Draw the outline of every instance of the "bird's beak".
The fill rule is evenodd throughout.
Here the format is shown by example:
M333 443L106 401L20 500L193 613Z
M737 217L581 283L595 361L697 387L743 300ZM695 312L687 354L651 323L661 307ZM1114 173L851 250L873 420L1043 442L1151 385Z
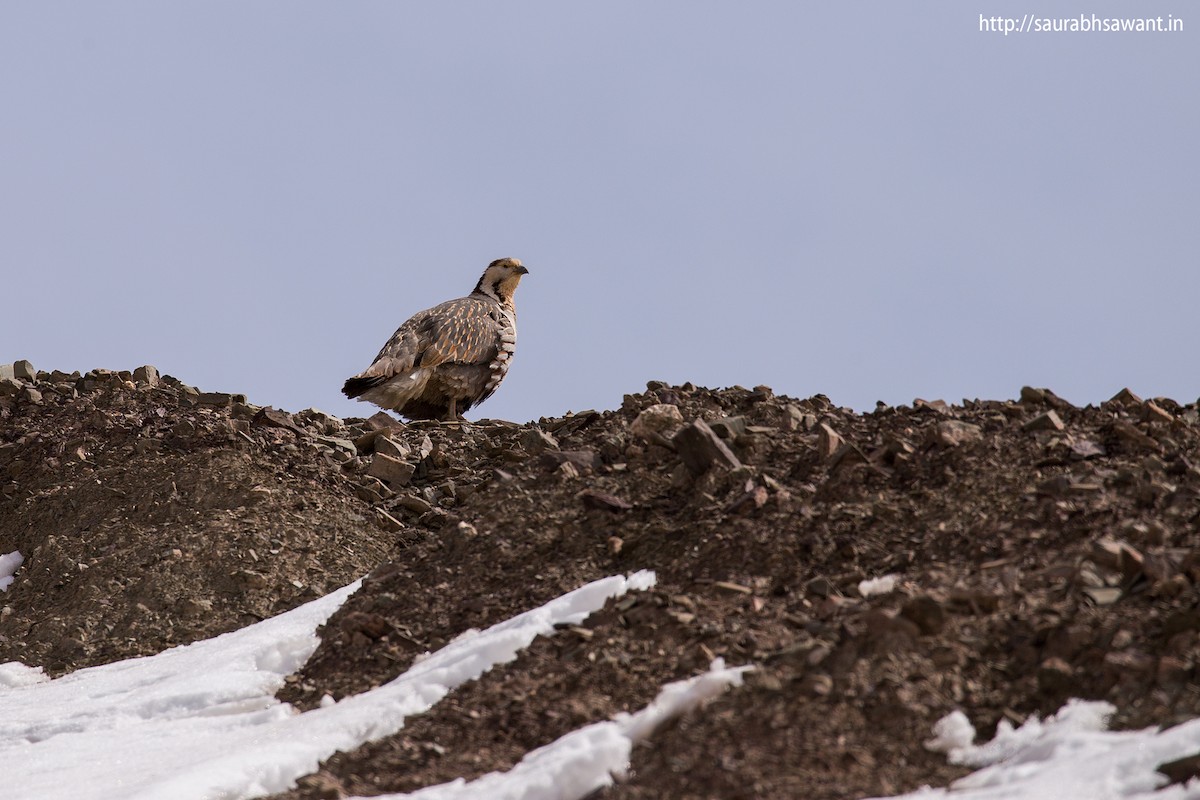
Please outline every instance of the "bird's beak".
M517 267L516 270L517 274L524 275L529 273L528 269L522 265Z

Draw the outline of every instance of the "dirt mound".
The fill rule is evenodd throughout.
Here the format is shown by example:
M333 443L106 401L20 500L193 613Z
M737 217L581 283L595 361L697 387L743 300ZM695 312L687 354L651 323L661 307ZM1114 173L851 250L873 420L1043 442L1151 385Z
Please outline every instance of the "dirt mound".
M856 415L817 396L801 401L737 387L719 391L653 382L614 411L577 413L522 426L499 422L401 425L381 415L362 421L258 409L237 396L209 395L142 371L0 380L0 553L19 548L27 557L0 618L0 656L62 671L192 640L283 610L369 571L364 587L324 626L321 647L279 695L304 708L381 684L467 628L490 625L598 577L645 568L658 572L657 589L615 601L585 624L539 640L514 662L462 687L395 736L333 757L286 798L393 792L509 767L524 753L581 725L643 706L665 682L699 673L716 657L757 667L746 686L662 730L635 751L632 778L604 797L857 797L943 783L961 773L919 746L940 716L961 707L987 736L998 721L1054 712L1069 696L1110 699L1123 726L1166 724L1200 715L1196 662L1200 614L1200 428L1196 406L1121 394L1098 407L1074 408L1047 390L1025 389L1019 402L923 402Z

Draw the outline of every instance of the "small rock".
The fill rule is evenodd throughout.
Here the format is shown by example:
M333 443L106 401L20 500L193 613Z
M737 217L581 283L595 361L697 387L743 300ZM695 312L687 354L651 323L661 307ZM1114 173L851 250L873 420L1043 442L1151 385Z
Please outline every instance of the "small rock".
M263 486L255 486L248 491L246 497L247 505L256 505L269 499L273 494L272 490Z
M37 374L31 362L27 360L20 360L13 363L13 372L16 379L28 382L35 382Z
M13 396L19 394L24 387L24 384L14 378L0 378L0 397Z
M817 425L817 419L815 415L805 412L797 406L793 404L788 404L784 410L784 416L782 425L785 430L802 430L806 431L811 430Z
M1113 404L1127 408L1139 407L1143 404L1143 400L1127 388L1123 388L1107 402Z
M1022 425L1022 430L1027 432L1050 431L1062 431L1065 426L1055 410L1050 410L1035 417Z
M191 617L198 617L207 615L212 613L214 606L213 601L209 599L193 598L189 597L184 599L179 606L181 612L185 615Z
M385 412L380 411L363 421L363 427L370 431L376 431L393 429L394 430L404 430L406 425L393 418Z
M822 423L817 426L818 438L818 454L822 461L827 461L833 457L833 455L839 451L845 443L843 438L827 424Z
M580 474L593 472L599 469L602 464L602 459L597 451L587 450L579 451L547 451L540 456L539 464L550 472L554 470L567 461L577 468Z
M215 407L223 407L227 408L231 405L233 398L232 394L217 392L203 392L198 394L197 401L200 405Z
M580 492L577 496L584 506L589 509L602 510L617 513L631 509L632 505L626 501L614 495L607 493L588 489Z
M715 463L734 469L741 466L741 463L724 442L720 440L708 425L702 420L698 419L680 430L671 440L683 462L693 474L699 475L705 472Z
M156 439L147 437L141 437L136 440L134 447L136 452L140 455L158 452L162 446L162 442Z
M15 374L13 364L0 364L0 379L15 379Z
M684 421L678 406L667 404L655 404L641 411L630 426L630 432L635 436L646 441L655 441L655 435L668 438L683 425Z
M955 420L943 420L930 428L926 439L927 443L941 447L954 447L973 442L981 441L983 437L982 429L978 426L973 424Z
M404 459L408 458L410 451L408 447L398 442L386 435L380 432L372 432L376 434L372 443L375 453L389 456L398 459Z
M403 523L398 520L393 516L382 509L376 507L375 511L377 520L381 529L391 532L395 532L400 530L404 527Z
M40 391L30 386L22 387L20 395L22 401L30 404L39 405L43 402L43 396Z
M1174 421L1174 416L1170 413L1152 401L1146 401L1143 406L1143 413L1142 420L1148 422L1162 422L1169 423Z
M538 455L547 451L555 451L559 449L559 443L552 435L538 428L529 428L521 435L520 442L523 449L531 455Z
M580 470L570 461L563 461L553 473L561 479L575 479L580 477Z
M404 486L408 484L416 470L413 464L385 454L377 453L373 458L367 472L369 476L378 478L392 487Z
M1112 429L1115 434L1124 441L1137 447L1145 449L1159 450L1158 442L1135 425L1126 420L1117 420L1113 422Z
M249 570L239 570L232 575L243 587L251 589L260 589L265 588L268 584L267 577L261 573Z
M294 422L290 414L268 407L264 407L253 417L252 425L285 429L302 436L306 436L308 434Z
M139 384L154 387L158 385L160 381L160 377L156 367L149 365L143 365L134 370L132 375L135 382Z
M733 416L731 417L726 417L713 421L710 426L714 433L721 438L730 441L735 441L738 437L746 434L747 430L747 424L744 416Z
M728 506L727 512L732 513L742 513L765 506L769 499L769 493L766 487L759 485L751 485L744 494Z
M1070 457L1074 460L1083 460L1105 456L1106 452L1103 446L1089 439L1079 439L1071 442L1069 449Z
M930 401L925 400L921 398L914 398L912 405L914 409L924 409L938 413L946 414L950 407L943 399L937 399Z
M378 613L357 611L351 611L342 618L340 625L343 631L361 633L373 640L381 639L394 629L387 619Z
M175 436L181 438L188 438L193 436L196 432L196 426L190 421L185 419L175 424L171 429L171 433Z
M1028 386L1023 386L1020 391L1020 402L1028 404L1039 405L1045 401L1045 393L1043 390Z
M424 514L429 512L432 508L431 504L422 498L411 494L400 494L393 500L394 505L401 507L418 514Z
M1097 587L1090 586L1083 589L1083 593L1097 606L1105 606L1114 604L1120 599L1123 593L1120 588L1114 587L1099 586Z

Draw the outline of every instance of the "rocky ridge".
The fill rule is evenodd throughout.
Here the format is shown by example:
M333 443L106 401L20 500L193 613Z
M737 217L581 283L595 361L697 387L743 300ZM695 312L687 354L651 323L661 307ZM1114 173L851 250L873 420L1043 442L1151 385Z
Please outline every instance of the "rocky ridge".
M509 767L525 752L581 725L645 705L662 683L700 672L714 657L757 667L748 685L664 729L635 752L632 777L604 797L858 797L944 783L962 772L918 746L941 716L961 707L986 736L999 721L1053 712L1070 696L1109 699L1121 726L1168 724L1200 715L1200 419L1196 405L1122 392L1095 407L1076 408L1047 390L1026 387L1016 401L925 401L858 414L817 397L778 397L765 387L716 390L652 382L613 411L584 411L522 425L498 421L403 424L385 415L342 420L312 409L295 413L254 406L244 396L200 391L147 366L131 371L45 372L19 361L0 370L0 554L16 549L27 557L0 610L0 659L41 665L56 674L213 635L287 609L369 572L363 587L323 628L321 647L279 694L302 708L378 685L467 628L487 626L603 575L650 567L660 576L656 590L623 599L581 625L538 641L516 661L462 688L393 737L333 757L286 797L309 798L398 791Z

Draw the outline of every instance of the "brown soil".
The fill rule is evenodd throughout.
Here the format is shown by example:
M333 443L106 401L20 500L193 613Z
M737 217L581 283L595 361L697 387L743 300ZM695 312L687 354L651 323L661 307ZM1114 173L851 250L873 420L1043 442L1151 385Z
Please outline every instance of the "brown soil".
M173 380L114 373L39 373L37 381L0 397L0 553L19 548L27 557L0 613L0 659L42 665L55 674L197 639L285 610L370 571L370 578L322 630L322 646L279 696L304 708L380 685L467 628L491 625L599 577L647 568L658 572L658 588L615 601L584 624L538 640L516 660L458 689L395 736L332 757L287 799L399 791L510 767L526 752L582 725L645 706L663 683L697 674L715 657L757 667L745 686L665 728L636 749L629 782L600 793L601 798L844 798L900 792L963 774L920 746L940 716L961 707L987 737L998 721L1054 712L1069 696L1109 699L1122 727L1167 724L1200 715L1200 469L1198 408L1121 394L1097 407L1075 408L1045 390L1024 390L1021 402L924 403L856 415L817 396L800 401L736 387L719 391L654 383L613 411L579 413L522 426L499 422L399 425L381 417L343 421L315 412L263 412L236 396L202 394ZM863 598L860 580L897 575L896 591ZM657 404L675 406L683 420L656 434L651 419L671 424ZM721 444L700 425L673 439L675 427L708 420Z

